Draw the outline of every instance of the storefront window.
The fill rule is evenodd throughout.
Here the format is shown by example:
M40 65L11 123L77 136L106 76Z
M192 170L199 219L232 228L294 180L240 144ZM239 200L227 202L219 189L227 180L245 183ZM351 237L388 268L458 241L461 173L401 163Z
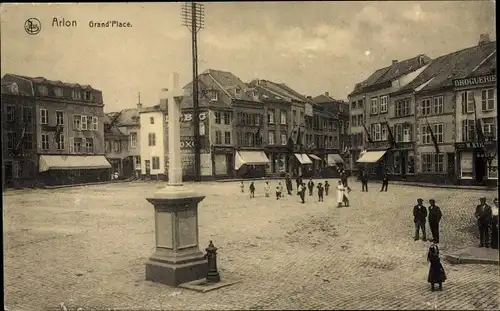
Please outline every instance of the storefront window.
M414 153L413 151L409 151L408 154L408 174L415 174L415 164Z
M461 155L460 163L461 169L461 178L464 179L472 179L473 177L473 156L472 152L462 152Z
M279 154L277 161L278 172L286 172L286 156L283 154Z
M496 156L496 158L492 160L491 165L488 165L488 179L498 179L498 159Z
M396 174L401 174L401 156L399 152L394 152L393 157L393 173Z

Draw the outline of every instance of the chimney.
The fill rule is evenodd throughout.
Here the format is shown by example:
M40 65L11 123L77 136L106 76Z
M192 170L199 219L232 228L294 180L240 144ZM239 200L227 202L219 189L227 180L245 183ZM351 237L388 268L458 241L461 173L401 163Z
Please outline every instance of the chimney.
M329 96L329 92L325 92L325 95L328 96Z
M392 65L394 65L398 63L398 60L392 60Z
M168 88L162 88L160 91L160 109L166 109L166 108L168 104Z
M140 91L138 94L138 100L137 107L139 110L142 109L142 105L140 95Z
M484 33L486 34L481 34L480 37L478 44L478 46L482 46L483 45L491 42L490 39L489 34Z

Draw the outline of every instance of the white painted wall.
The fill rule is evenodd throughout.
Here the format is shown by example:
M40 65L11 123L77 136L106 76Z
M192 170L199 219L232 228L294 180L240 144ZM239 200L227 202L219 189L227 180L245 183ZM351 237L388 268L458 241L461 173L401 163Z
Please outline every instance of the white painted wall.
M140 114L140 138L141 174L146 174L145 160L150 160L151 173L152 175L161 174L166 174L165 161L166 151L165 144L166 140L164 136L165 130L165 118L163 113L155 111L156 112L144 112ZM149 133L155 133L156 137L155 146L149 146ZM159 165L159 169L153 169L153 162L151 158L155 156L160 158ZM154 124L151 124L150 119L152 116L154 119Z

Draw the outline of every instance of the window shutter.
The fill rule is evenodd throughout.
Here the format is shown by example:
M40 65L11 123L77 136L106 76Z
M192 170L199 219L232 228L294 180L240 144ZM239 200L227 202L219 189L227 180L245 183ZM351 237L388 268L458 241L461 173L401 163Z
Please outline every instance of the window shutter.
M467 104L466 95L467 93L466 92L462 92L461 95L461 110L462 114L465 114L467 110L465 109L467 109L466 104Z
M69 141L69 152L70 154L74 153L74 138L70 138Z

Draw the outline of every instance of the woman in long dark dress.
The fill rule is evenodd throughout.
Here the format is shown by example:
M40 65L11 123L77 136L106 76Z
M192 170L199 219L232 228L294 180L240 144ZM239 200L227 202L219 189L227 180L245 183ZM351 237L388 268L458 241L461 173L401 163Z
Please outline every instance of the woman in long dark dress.
M439 253L439 249L437 245L433 243L429 248L427 259L430 263L430 267L428 277L428 281L431 285L431 290L434 291L435 289L434 287L437 283L439 286L439 290L442 290L442 283L444 283L446 279L446 275L443 267L440 260Z

